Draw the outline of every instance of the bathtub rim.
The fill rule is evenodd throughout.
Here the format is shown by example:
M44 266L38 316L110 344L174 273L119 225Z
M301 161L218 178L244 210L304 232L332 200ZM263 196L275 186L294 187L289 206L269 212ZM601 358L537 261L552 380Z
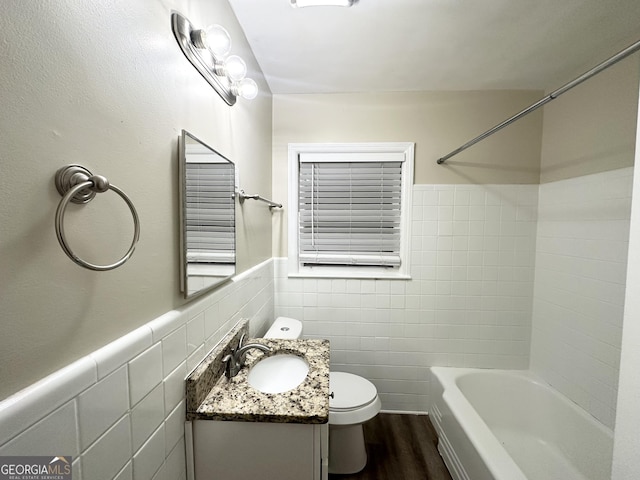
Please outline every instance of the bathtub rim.
M465 368L451 367L429 367L432 373L440 383L443 389L442 400L453 415L457 423L473 446L489 471L496 480L527 480L526 476L498 440L495 435L461 391L456 383L456 379L463 374L476 373L479 369L484 372L497 371L493 369ZM458 421L462 417L469 422L463 422ZM520 372L527 372L525 369Z
M458 386L457 380L467 374L487 374L511 376L526 380L548 390L550 394L573 407L576 413L613 440L613 430L602 423L586 411L578 404L561 393L534 372L528 369L501 369L470 367L448 367L434 366L429 368L435 380L439 382L443 391L442 400L454 415L458 424L474 447L490 472L498 480L527 480L526 476L473 406ZM470 421L468 423L460 422L459 415ZM432 399L433 404L439 401L437 397ZM508 472L502 471L508 467ZM495 470L499 464L499 471Z

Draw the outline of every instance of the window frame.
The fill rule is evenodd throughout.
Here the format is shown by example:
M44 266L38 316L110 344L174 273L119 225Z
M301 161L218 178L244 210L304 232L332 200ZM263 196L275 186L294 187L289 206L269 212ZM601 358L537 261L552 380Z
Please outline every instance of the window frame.
M288 189L289 193L288 226L288 277L357 278L378 279L410 279L411 212L412 208L412 191L414 175L414 158L415 144L411 142L371 142L367 143L289 143L288 148ZM400 251L401 265L397 268L352 266L348 265L340 266L313 266L301 265L299 261L299 238L298 205L299 187L298 183L299 175L299 155L309 153L318 153L322 154L341 153L399 153L403 154L402 169L402 202L400 228L401 232Z

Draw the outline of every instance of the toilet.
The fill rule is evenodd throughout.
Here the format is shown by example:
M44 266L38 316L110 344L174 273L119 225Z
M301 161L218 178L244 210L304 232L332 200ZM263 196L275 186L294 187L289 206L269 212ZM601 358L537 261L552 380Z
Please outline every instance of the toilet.
M375 417L381 409L381 402L378 396L376 387L368 380L360 376L344 372L330 372L329 427L329 473L336 474L349 474L359 472L365 467L367 460L362 424ZM302 323L296 319L285 317L278 317L267 332L264 338L299 339L302 335Z

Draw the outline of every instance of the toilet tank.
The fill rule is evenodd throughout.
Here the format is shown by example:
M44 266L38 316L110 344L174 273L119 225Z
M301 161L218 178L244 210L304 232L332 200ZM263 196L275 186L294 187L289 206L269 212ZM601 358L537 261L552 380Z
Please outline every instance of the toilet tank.
M299 320L287 317L278 317L266 333L264 338L291 339L300 339L302 336L302 324Z

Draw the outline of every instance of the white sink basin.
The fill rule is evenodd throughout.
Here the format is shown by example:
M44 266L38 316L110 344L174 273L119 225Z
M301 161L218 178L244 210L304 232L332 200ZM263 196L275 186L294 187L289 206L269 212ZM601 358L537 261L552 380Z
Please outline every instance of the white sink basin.
M264 393L282 393L297 387L305 380L309 369L309 365L304 358L293 354L276 354L258 361L249 371L248 376L248 383L254 388Z

